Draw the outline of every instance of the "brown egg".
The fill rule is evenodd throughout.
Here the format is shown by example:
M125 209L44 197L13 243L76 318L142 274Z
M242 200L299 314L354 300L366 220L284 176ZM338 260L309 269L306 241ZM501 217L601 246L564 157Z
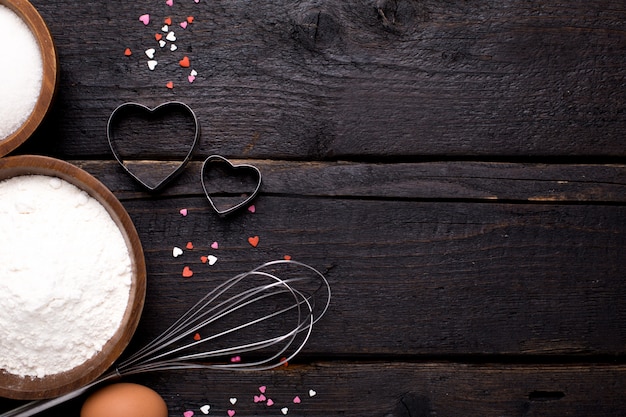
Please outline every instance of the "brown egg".
M82 406L80 417L168 417L168 410L165 402L161 396L153 390L144 386L132 383L115 383L99 390L90 395Z

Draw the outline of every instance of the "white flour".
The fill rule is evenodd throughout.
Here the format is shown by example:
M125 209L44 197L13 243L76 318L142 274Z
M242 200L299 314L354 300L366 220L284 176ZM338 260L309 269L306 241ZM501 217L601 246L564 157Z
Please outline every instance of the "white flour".
M36 38L22 19L8 7L0 5L0 29L2 33L2 52L0 56L0 141L11 135L27 120L35 106L40 93L43 75L43 64L40 50Z
M129 298L131 279L131 261L128 249L120 230L103 206L93 198L70 183L55 177L36 175L14 177L0 182L0 368L17 375L39 377L69 370L83 363L97 353L114 334L121 323Z

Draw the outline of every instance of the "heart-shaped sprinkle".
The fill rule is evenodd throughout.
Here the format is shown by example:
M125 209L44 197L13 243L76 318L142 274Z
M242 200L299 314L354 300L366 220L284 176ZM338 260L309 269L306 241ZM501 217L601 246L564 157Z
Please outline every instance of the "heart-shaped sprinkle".
M229 399L229 400L232 405L236 404L237 400L238 399L233 397Z
M203 264L206 264L208 261L208 257L206 256L201 256L200 259Z
M251 205L248 207L248 211L251 213L255 213L256 209L255 205Z
M287 260L288 261L292 259L293 258L289 255L284 255L284 260Z
M198 75L197 71L194 69L192 69L190 73L190 75L193 75L194 77Z
M171 8L173 5L173 0L166 0L166 5L170 6Z
M171 42L172 42L176 41L176 37L174 32L172 31L167 34L166 39Z
M182 249L178 247L174 247L172 253L173 257L175 257L175 258L183 254L183 250Z
M150 21L150 15L148 14L144 14L139 17L139 19L144 25L148 25Z
M281 411L283 415L287 415L288 413L288 409L289 408L285 407L281 409Z
M293 403L296 404L300 404L301 402L301 400L299 396L297 396L293 398Z
M228 410L227 413L229 417L233 417L236 413L235 410Z
M264 394L261 394L257 397L259 397L259 401L262 402L266 401L267 398L266 398Z
M159 40L159 45L161 48L165 47L167 43L166 42L165 40Z
M179 212L183 217L187 216L188 212L188 209L184 208L179 211Z
M153 59L155 55L156 50L154 48L150 48L145 51L146 56L150 59Z
M195 3L199 3L200 0L194 0Z
M260 236L252 236L247 239L249 244L253 247L257 247L259 243L260 238L258 237Z
M184 68L188 68L190 65L190 61L188 57L189 56L185 56L179 61L179 65Z
M158 62L155 60L149 60L147 63L148 67L151 71L154 70L157 65Z
M199 333L196 333L193 338L196 342L197 341L201 340L201 337Z
M193 276L193 271L188 267L190 266L186 266L183 268L182 275L185 278L189 278Z
M204 406L200 407L200 411L205 415L209 413L211 407L209 406L211 405L202 405Z
M174 83L171 81L170 81L166 83L166 87L169 89L173 89L174 87Z
M271 398L267 400L266 404L269 408L270 407L275 404L274 403L274 402Z
M178 49L177 45L172 43L170 46L170 50L172 51L176 51Z
M187 78L189 83L193 83L194 82L196 77L192 75L189 75Z
M172 23L172 19L170 17L166 17L164 20L164 24L169 25L173 24Z
M211 248L217 250L219 247L219 245L217 241L216 241L211 244Z
M313 397L318 394L317 393L315 390L311 389L310 389L308 393L310 397Z
M256 395L255 395L253 399L254 403L256 403L261 402L260 397Z
M186 19L186 21L190 24L192 24L194 20L194 17L192 16L188 16Z
M186 29L188 24L188 22L186 21L184 21L180 23L180 26L184 29Z
M158 41L160 41L163 37L163 35L159 33L156 33L155 35L155 39Z
M161 30L162 32L166 32L166 34L169 30L169 25L166 25L162 26Z
M266 391L267 387L265 386L260 386L258 389L260 392L264 394Z
M186 245L186 248L189 250L193 249L194 247L192 242L188 242Z
M184 417L193 417L194 413L193 411L189 410L187 412L186 410L183 414Z
M213 265L217 262L218 258L213 255L209 255L208 257L208 261L209 265Z
M127 56L131 56L132 54L132 52L130 48L126 48L124 52L124 55Z
M230 359L231 363L237 363L241 362L241 357L239 356L235 356Z

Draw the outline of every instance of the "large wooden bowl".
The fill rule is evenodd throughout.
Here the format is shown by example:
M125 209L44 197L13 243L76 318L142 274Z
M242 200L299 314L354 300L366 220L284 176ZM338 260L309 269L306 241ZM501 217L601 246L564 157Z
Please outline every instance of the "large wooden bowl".
M52 37L44 20L33 6L26 0L0 0L0 5L6 6L23 19L34 35L39 45L43 62L43 75L41 88L38 99L32 112L23 125L5 139L0 138L0 156L4 156L15 149L29 138L41 123L51 106L56 90L59 71L58 59Z
M137 232L127 212L111 191L87 172L69 163L49 157L27 155L0 158L0 181L20 175L46 175L60 178L76 186L86 192L102 204L122 232L132 259L132 280L129 301L120 327L99 353L83 364L69 371L40 378L23 377L0 370L0 396L16 399L40 399L58 396L85 385L104 373L117 359L128 344L138 324L144 303L146 287L146 269L143 251Z

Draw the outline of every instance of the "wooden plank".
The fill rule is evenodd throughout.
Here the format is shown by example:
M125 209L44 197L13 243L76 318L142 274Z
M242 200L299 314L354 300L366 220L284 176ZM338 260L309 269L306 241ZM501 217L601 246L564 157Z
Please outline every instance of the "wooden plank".
M553 202L624 203L626 199L626 165L561 164L557 165L473 162L435 162L384 164L337 162L304 162L233 159L232 164L253 164L260 169L263 177L262 192L269 194L281 194L328 197L440 200L517 201ZM114 191L119 198L141 198L146 196L115 162L75 160L71 162L96 176ZM191 162L182 176L162 192L164 196L195 195L203 193L200 181L201 171L201 162ZM156 171L154 163L146 162L146 171ZM170 161L171 170L175 169L176 163Z
M559 417L565 415L576 417L600 416L607 417L623 415L626 403L623 393L626 388L626 368L622 365L587 364L583 365L482 365L438 363L380 363L321 362L306 366L297 365L273 371L245 373L198 371L175 371L148 375L130 379L150 386L162 395L168 404L169 415L181 415L188 410L203 416L200 407L210 405L209 415L225 416L230 409L240 416L261 415L283 415L280 410L286 406L291 416L359 416L373 415L394 417L451 416L525 416ZM83 400L80 399L48 411L41 416L56 416L77 415ZM268 407L265 402L253 402L261 385L266 387L265 397L273 399L274 405ZM1 401L0 410L9 408L15 402ZM296 396L301 397L299 405L292 402ZM315 390L315 395L311 397L308 390Z
M175 8L157 7L150 0L106 4L62 0L33 2L49 24L58 48L62 72L58 99L45 126L23 147L28 150L81 159L109 155L105 135L106 121L115 107L125 101L138 101L151 106L170 100L182 100L197 111L203 130L201 153L262 159L339 159L397 157L494 156L507 158L545 156L613 158L626 156L624 107L625 103L626 12L621 1L561 2L557 6L547 1L505 3L489 1L385 1L335 0L322 2L282 1L259 3L220 1L199 4L179 2ZM143 50L157 46L154 37L166 15L181 19L192 14L196 20L187 30L177 29L179 50L160 55L157 70L149 71ZM193 85L186 80L189 70L180 68L177 61L187 54L199 74ZM153 22L146 28L137 16L152 11ZM135 52L130 58L122 55L127 46ZM177 86L170 91L164 85L172 79Z

